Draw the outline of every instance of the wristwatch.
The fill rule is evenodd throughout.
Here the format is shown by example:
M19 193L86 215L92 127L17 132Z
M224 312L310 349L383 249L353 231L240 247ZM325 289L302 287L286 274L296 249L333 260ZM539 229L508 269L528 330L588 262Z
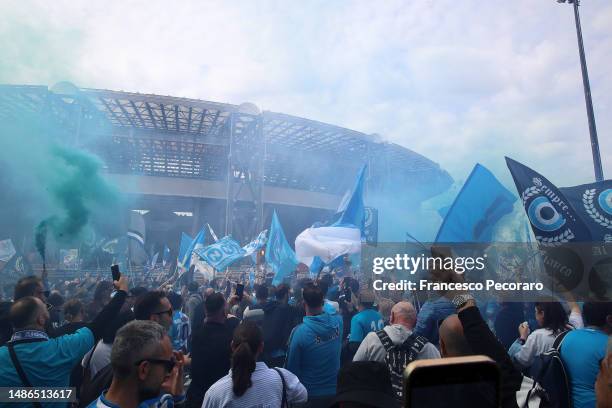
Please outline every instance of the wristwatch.
M459 309L465 305L468 301L473 300L475 300L473 296L469 294L460 294L462 295L458 295L454 296L451 302L456 308L457 309Z

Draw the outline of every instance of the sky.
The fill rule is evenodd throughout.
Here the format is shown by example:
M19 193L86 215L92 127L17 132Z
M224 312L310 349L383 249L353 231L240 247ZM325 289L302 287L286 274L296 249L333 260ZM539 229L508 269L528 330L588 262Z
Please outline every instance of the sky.
M477 161L483 164L515 191L503 159L505 155L527 164L560 186L593 182L593 168L572 7L552 0L483 0L288 1L18 1L0 0L0 83L50 85L66 79L80 87L97 88L177 96L238 104L249 101L263 110L282 112L329 123L376 135L418 152L438 163L456 179L463 180ZM612 174L612 2L605 0L583 0L580 9L604 173Z

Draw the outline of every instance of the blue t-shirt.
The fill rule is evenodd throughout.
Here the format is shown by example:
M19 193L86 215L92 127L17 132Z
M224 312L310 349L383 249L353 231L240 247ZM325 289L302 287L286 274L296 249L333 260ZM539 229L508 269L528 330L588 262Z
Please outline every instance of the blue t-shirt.
M587 328L587 329L574 330L567 334L562 343L560 351L561 357L567 370L570 381L571 392L574 408L594 408L596 404L596 399L594 386L600 367L601 360L605 357L608 338L606 334L599 330Z
M351 325L349 337L349 342L361 342L369 332L381 330L384 328L384 322L380 313L373 309L366 309L354 315L351 321Z

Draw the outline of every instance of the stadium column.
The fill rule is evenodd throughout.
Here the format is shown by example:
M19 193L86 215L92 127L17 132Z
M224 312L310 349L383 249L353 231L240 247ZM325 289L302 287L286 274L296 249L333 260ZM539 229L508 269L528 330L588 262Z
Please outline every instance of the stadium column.
M263 227L263 194L265 142L263 135L263 115L240 112L233 112L230 117L229 123L226 129L229 133L227 189L226 194L226 235L232 235L238 242L245 243L256 237Z

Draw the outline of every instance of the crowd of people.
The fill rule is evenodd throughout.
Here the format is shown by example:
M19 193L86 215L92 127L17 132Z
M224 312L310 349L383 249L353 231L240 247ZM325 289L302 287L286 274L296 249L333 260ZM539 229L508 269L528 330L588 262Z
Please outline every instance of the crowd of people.
M572 407L612 407L612 303L550 299L535 303L511 302L478 303L469 293L434 294L422 304L412 302L408 292L388 300L353 278L327 274L313 279L300 279L274 286L269 281L251 285L221 280L153 288L130 286L125 274L117 281L99 281L92 290L75 295L64 285L52 285L37 276L22 277L15 285L12 298L0 304L0 387L75 387L77 399L73 406L120 408L185 406L190 407L390 407L402 405L402 373L407 364L416 360L478 355L486 355L497 363L501 376L501 404L505 407L533 406L533 400L545 407L551 396L534 381L534 365L563 335L559 353L568 377ZM25 401L11 406L33 406ZM43 402L36 407L53 406Z

